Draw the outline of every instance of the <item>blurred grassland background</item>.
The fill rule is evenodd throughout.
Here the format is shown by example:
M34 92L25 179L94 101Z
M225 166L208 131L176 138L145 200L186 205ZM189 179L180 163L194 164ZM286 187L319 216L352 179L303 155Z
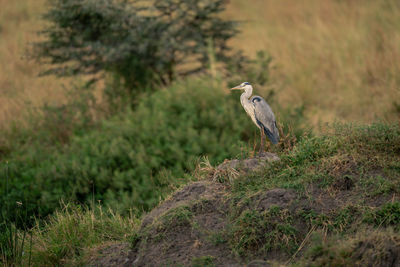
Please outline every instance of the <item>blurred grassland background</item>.
M393 0L371 1L354 0L320 1L315 0L297 1L251 0L253 1L231 0L227 6L225 17L243 22L240 27L241 33L230 42L233 47L243 49L246 55L253 57L258 50L265 50L273 57L270 81L266 88L256 88L257 93L265 95L267 90L274 89L276 103L282 106L303 106L308 125L315 127L324 122L343 121L353 121L369 123L378 119L392 122L398 120L400 112L400 19L400 2ZM9 127L11 120L23 124L29 108L39 106L45 103L57 104L65 102L64 84L68 84L70 80L49 76L37 78L38 72L44 68L33 61L28 61L24 56L29 43L40 39L36 32L41 30L45 23L41 18L46 9L46 0L23 0L14 1L0 0L0 96L0 127Z
M8 127L11 120L18 120L18 123L23 123L23 119L27 112L27 106L31 103L33 107L37 107L47 102L62 103L64 97L62 85L63 81L54 77L37 77L41 67L33 61L28 61L25 56L29 43L36 41L40 38L37 33L43 28L45 22L41 19L41 15L45 10L45 0L30 0L26 1L20 0L16 1L0 0L0 89L0 127Z
M319 122L330 122L334 120L349 121L370 122L379 118L389 120L398 118L393 101L399 100L400 92L399 74L400 66L400 1L312 1L267 1L259 0L251 1L231 0L227 16L246 21L240 36L233 41L233 46L241 48L250 54L256 50L263 49L269 52L275 59L276 69L271 74L277 89L280 104L302 103L307 106L307 116L313 125Z

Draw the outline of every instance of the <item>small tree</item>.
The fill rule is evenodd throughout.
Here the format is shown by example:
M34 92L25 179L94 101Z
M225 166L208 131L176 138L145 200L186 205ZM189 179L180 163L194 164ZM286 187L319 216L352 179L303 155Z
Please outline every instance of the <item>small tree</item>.
M225 0L137 0L129 1L107 0L50 0L51 7L44 19L51 22L49 27L41 33L48 37L43 41L35 44L33 56L51 67L43 74L55 74L61 76L68 76L78 74L89 74L93 77L104 72L110 72L121 78L129 90L133 90L139 86L151 86L156 83L166 85L179 76L183 76L202 71L207 68L208 62L207 46L209 39L213 41L216 60L226 61L227 57L227 41L237 33L235 22L222 20L218 15L224 10Z

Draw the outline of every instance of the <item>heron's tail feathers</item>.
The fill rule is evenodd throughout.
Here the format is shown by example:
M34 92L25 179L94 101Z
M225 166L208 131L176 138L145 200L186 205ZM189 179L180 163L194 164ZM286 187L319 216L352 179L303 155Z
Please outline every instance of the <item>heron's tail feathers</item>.
M268 129L264 127L263 127L265 135L266 135L273 144L278 144L278 143L280 139L278 129L273 129L273 132L272 132Z

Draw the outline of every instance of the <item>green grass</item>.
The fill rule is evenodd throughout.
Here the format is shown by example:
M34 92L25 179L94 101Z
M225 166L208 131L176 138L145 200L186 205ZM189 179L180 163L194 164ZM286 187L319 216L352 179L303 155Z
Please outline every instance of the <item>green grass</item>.
M147 242L148 239L151 238L156 242L162 241L168 234L183 228L188 227L192 229L196 227L196 223L193 219L194 214L192 205L183 205L171 208L150 224L145 227L142 231L137 233L130 238L130 244L133 249L137 249L138 243L142 241Z
M300 245L303 241L307 244L309 232L321 231L326 235L342 238L350 236L371 226L380 227L394 227L394 231L399 231L399 202L387 203L381 207L371 208L369 203L374 203L374 199L394 197L400 192L400 173L397 168L400 151L400 128L396 125L387 125L378 123L370 126L346 125L333 125L326 134L304 138L298 142L294 148L279 152L281 160L267 165L264 170L248 175L242 175L232 182L224 181L231 186L232 194L228 196L232 203L229 213L232 226L229 233L229 243L233 252L245 258L275 250L291 255L298 249L303 249ZM310 208L302 209L291 212L287 209L276 207L264 212L256 210L258 196L273 188L286 188L294 191L298 196L291 205L296 205L302 198L308 201ZM349 192L349 196L323 211L315 211L312 205L320 205L317 200L325 195L334 198L340 191Z
M192 263L191 266L194 267L212 267L217 266L214 263L214 257L210 256L203 256L201 257L197 257L192 259Z
M208 239L212 244L216 246L227 243L227 240L226 233L223 231L219 232L214 232L208 233Z
M58 209L61 198L66 202L75 201L86 204L99 199L105 206L122 213L127 213L132 207L138 214L153 207L169 192L191 178L190 172L195 169L200 156L208 155L214 164L228 158L235 157L247 151L245 142L251 139L257 128L252 126L242 109L235 95L226 94L219 86L211 87L204 81L197 79L189 81L176 83L167 90L160 90L144 99L134 110L128 109L104 121L95 129L71 136L68 143L62 146L44 147L39 143L33 142L29 145L20 147L8 155L10 174L8 194L0 196L0 208L7 202L13 207L17 201L23 201L27 206L28 214L43 217ZM5 183L0 180L0 191L6 187Z
M390 266L396 257L396 250L400 245L400 239L398 234L391 229L372 230L361 228L357 234L351 235L345 237L341 236L331 236L325 239L321 233L316 233L312 236L310 245L301 259L289 266L348 266Z
M340 234L347 234L355 231L360 224L360 219L358 218L363 212L362 208L355 206L349 205L334 210L330 212L320 213L313 210L300 210L296 213L308 222L310 228L315 227L322 229L327 232L331 233Z
M66 205L63 210L55 213L44 223L39 221L32 230L32 248L31 259L32 263L47 262L51 265L63 264L75 265L84 264L88 249L108 241L128 241L133 249L138 249L141 242L162 242L166 246L170 245L170 233L188 228L203 237L212 245L227 247L244 262L271 254L277 255L275 259L289 259L288 263L297 266L349 266L353 264L384 263L390 258L385 251L400 244L398 239L400 219L400 203L396 198L400 176L398 164L400 133L398 126L378 124L369 126L355 126L337 125L324 135L302 138L291 150L282 146L278 152L282 160L270 164L260 171L252 174L240 175L232 180L221 180L227 185L224 201L231 204L224 212L227 227L216 232L201 228L195 218L200 214L207 212L214 202L201 198L168 210L139 233L139 220L134 217L122 217L111 212L103 212L101 208L87 209ZM258 206L260 197L267 191L275 188L287 188L297 195L287 207L271 206L265 211ZM350 197L344 198L337 204L323 209L318 199L325 194L334 199L342 191ZM209 256L192 259L192 266L214 266L217 259ZM372 247L376 253L372 258L364 253ZM371 177L376 177L378 182L371 184ZM310 188L316 189L318 194L310 192ZM381 187L382 181L391 186ZM379 204L379 200L386 201L383 205Z
M284 252L289 253L294 252L298 244L297 237L298 231L293 225L294 220L288 210L277 207L272 207L263 213L252 209L247 209L242 212L239 217L233 219L231 228L229 231L229 242L233 251L242 257L245 257L251 255L257 255L274 250L281 250Z
M0 239L0 263L2 263L6 266L17 266L21 265L23 258L24 253L30 254L30 250L25 251L24 246L31 246L32 237L31 233L26 229L22 230L18 229L15 225L9 222L2 222L0 225L0 232L1 230ZM28 257L28 263L30 262L29 255Z
M179 206L175 208L168 210L165 214L160 217L160 224L161 224L160 228L165 229L165 228L169 228L177 226L181 226L190 225L192 221L193 213L190 207L188 206Z
M387 125L378 123L370 126L338 125L333 126L327 134L302 139L292 150L284 151L280 153L281 160L268 165L262 173L241 177L233 182L233 193L240 195L245 194L249 195L260 190L265 190L277 187L294 189L302 192L311 183L316 184L323 188L329 189L339 180L346 175L355 183L355 187L363 191L363 195L399 192L399 173L397 168L400 151L400 128L396 125ZM379 175L375 174L379 170ZM353 174L356 178L351 178Z
M208 78L177 83L152 95L144 95L140 104L97 124L80 124L88 117L79 115L91 102L80 101L76 110L70 105L48 108L32 128L20 131L26 121L16 121L16 129L0 138L0 172L9 160L10 178L0 180L0 208L1 245L9 243L11 263L17 263L27 242L21 229L34 224L32 261L37 265L43 262L65 265L79 263L86 248L106 240L124 240L126 231L133 244L139 242L138 233L129 231L136 223L112 213L102 217L100 212L77 208L61 210L60 199L80 204L100 200L103 206L128 215L131 208L139 214L150 209L177 186L190 180L199 156L207 155L214 165L227 158L245 156L257 130L250 122L239 105L238 95L226 95L221 84L211 87ZM321 121L341 120L370 122L380 118L395 122L398 117L399 60L397 51L399 40L399 1L370 1L361 6L349 1L311 1L306 5L294 2L290 5L277 1L262 1L248 6L241 0L234 0L230 6L230 18L240 14L243 19L257 17L263 18L248 21L241 36L233 42L251 56L257 50L267 47L273 58L273 68L259 72L268 82L264 87L256 86L257 93L267 98L286 130L288 121L294 121L294 132L300 133L299 126L316 126ZM398 124L375 123L368 126L338 124L321 135L306 137L285 147L271 148L281 156L281 161L267 166L261 173L220 180L233 190L227 198L233 202L230 220L236 227L236 236L247 231L246 224L261 229L274 226L269 237L250 232L249 239L240 246L224 232L210 233L210 238L218 245L229 244L245 256L269 247L284 247L286 243L273 241L283 234L292 238L286 219L266 225L271 219L267 213L252 210L253 196L274 188L288 188L311 201L316 199L308 189L317 188L323 194L335 196L348 182L353 198L331 211L318 212L313 209L286 215L289 222L300 220L329 239L317 242L314 254L306 259L306 265L352 265L357 259L355 252L359 242L372 243L372 253L377 256L372 265L381 264L388 250L384 245L387 236L398 243L400 176L400 132ZM21 98L28 99L38 106L46 99L64 104L64 96L55 80L33 80L35 65L12 59L24 49L23 44L40 26L34 15L42 12L44 1L29 1L7 5L0 20L0 31L5 36L0 55L9 70L0 72L0 83L6 96L1 106L0 123L6 126L11 117L22 117L27 104ZM194 210L182 208L165 216L165 228L171 218L184 224L191 220ZM249 44L240 40L256 37L262 41ZM236 212L232 209L236 203L245 211ZM366 259L359 256L358 263L362 266Z
M117 241L127 240L138 232L139 221L136 217L130 216L126 216L122 217L109 210L103 210L100 205L92 209L71 205L65 205L62 211L57 211L48 221L42 222L38 222L32 230L32 247L27 243L26 250L31 250L31 254L27 252L24 261L26 265L30 259L32 266L52 266L69 265L80 266L84 261L84 256L88 249L100 244L110 241Z
M382 207L376 208L369 211L364 214L364 216L363 221L374 225L377 227L393 226L395 230L396 230L400 232L400 202L396 201L398 202L388 203L384 204Z

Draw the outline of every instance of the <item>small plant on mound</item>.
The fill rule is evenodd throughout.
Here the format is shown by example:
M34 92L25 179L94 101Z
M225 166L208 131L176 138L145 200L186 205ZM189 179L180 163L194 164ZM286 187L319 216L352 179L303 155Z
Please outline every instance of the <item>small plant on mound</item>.
M177 226L177 227L181 226L190 225L192 220L193 214L191 208L187 206L180 206L170 210L159 219L160 221L160 225L159 229L164 229L173 227Z
M183 226L183 228L187 227L191 228L195 226L195 222L193 220L194 215L191 206L182 205L170 209L163 214L153 222L145 227L141 232L134 235L130 237L130 244L133 249L138 249L137 245L141 242L147 242L150 238L157 242L164 239L168 233L172 233L176 231L181 231Z
M191 266L194 267L212 267L217 266L214 263L214 257L210 256L203 256L201 257L197 257L192 259L192 263Z
M393 226L395 230L400 231L400 202L396 202L392 203L387 203L385 204L381 207L377 209L369 211L364 215L364 222L368 223L373 224L378 227L383 226Z
M308 222L310 227L314 227L322 230L326 233L335 233L342 234L352 232L356 230L353 224L359 225L361 223L359 218L362 213L362 209L356 206L349 205L344 207L338 208L332 211L318 213L313 210L301 210L296 213Z
M304 257L292 266L377 266L381 267L392 266L397 266L400 262L399 256L400 250L400 239L397 233L393 233L392 229L377 230L371 231L367 229L361 229L356 235L350 236L344 238L339 236L332 236L327 239L323 237L321 233L315 233L312 238L311 244L305 253Z
M270 209L264 212L259 212L255 210L244 210L239 217L234 219L229 235L231 237L229 242L233 250L243 257L250 255L259 254L265 252L281 250L287 253L292 253L297 248L298 242L298 231L293 226L293 219L288 210L277 207L271 207Z

